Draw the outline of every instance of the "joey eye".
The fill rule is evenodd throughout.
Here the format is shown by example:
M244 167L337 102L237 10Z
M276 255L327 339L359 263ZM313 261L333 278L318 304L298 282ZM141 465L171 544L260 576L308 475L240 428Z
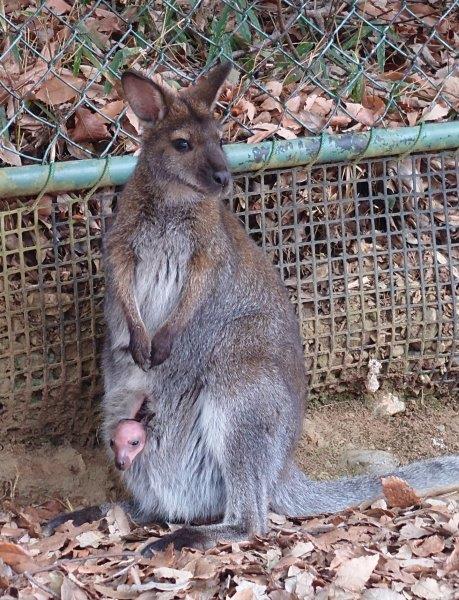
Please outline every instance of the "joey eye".
M140 442L138 441L140 440L133 440L129 442L131 446L135 446L134 447L138 446Z
M180 139L173 140L173 142L172 143L175 149L181 152L191 150L191 145L189 141L182 138L178 138Z

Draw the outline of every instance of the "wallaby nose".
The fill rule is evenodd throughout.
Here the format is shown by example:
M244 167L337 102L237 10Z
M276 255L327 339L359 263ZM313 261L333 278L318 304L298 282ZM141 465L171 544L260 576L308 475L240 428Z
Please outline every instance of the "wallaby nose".
M229 184L230 179L230 175L228 171L226 170L220 170L222 171L217 171L213 173L213 178L215 182L223 187L224 187Z

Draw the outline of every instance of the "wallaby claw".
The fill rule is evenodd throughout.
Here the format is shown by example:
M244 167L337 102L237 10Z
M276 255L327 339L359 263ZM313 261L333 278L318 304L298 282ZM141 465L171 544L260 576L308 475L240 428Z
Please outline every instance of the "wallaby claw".
M151 366L157 366L163 363L169 356L171 352L173 340L173 336L172 327L166 325L159 329L153 337L151 345L151 353L150 357L151 361Z
M160 539L151 543L144 547L141 551L141 555L146 558L151 558L155 553L165 551L169 544L163 544L163 538ZM169 536L164 536L167 537Z
M142 370L147 371L151 368L150 351L151 344L149 338L145 333L135 332L131 334L129 348L131 354L134 361Z

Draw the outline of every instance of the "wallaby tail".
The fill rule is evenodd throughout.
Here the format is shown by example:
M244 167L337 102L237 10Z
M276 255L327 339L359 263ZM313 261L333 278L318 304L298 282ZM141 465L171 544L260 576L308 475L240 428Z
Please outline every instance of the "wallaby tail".
M381 476L369 475L320 482L311 480L294 466L283 482L274 490L271 508L276 512L293 516L311 516L323 513L333 513L377 498L382 495ZM405 480L421 496L426 495L442 488L459 486L459 455L448 456L415 462L399 468L387 474L397 476Z

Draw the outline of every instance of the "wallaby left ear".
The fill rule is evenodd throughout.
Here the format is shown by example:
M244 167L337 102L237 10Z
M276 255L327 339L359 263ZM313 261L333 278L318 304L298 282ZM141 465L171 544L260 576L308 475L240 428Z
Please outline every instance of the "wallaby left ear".
M187 89L187 94L194 99L203 103L211 110L213 108L218 98L220 90L228 75L231 69L231 62L223 62L211 69L207 75L200 78L194 85Z

